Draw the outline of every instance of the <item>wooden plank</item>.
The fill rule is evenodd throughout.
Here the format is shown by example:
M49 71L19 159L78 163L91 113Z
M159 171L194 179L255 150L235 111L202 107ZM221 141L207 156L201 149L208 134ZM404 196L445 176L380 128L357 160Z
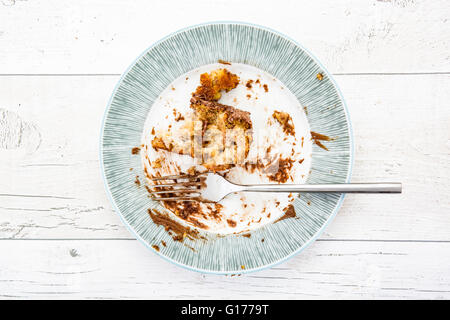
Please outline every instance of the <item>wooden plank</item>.
M402 0L368 1L349 0L336 2L332 0L320 1L296 1L280 0L275 7L271 0L245 1L233 0L197 1L195 5L188 1L176 0L152 1L115 1L107 5L101 0L80 1L75 4L66 0L36 1L2 0L0 4L0 73L122 73L131 62L150 45L170 33L185 27L207 21L229 20L246 21L267 26L286 34L300 42L317 56L334 73L405 72L450 72L450 23L448 19L450 12L450 3L446 0L422 0L410 1Z
M182 269L156 256L135 240L22 241L18 240L2 240L0 244L0 252L9 252L0 258L0 298L29 298L33 299L54 298L60 299L93 298L199 299L204 298L229 299L277 299L360 298L450 299L450 243L357 242L319 241L294 258L269 270L234 277L202 274Z
M0 216L0 238L130 238L131 236L113 211L105 193L99 167L98 150L101 121L104 109L118 77L0 77L0 177ZM449 159L450 111L442 101L450 101L450 76L446 75L402 76L338 76L337 80L347 100L354 128L356 150L353 182L398 180L404 183L404 193L400 195L348 195L338 216L322 237L326 239L351 239L450 240L449 192L450 164Z

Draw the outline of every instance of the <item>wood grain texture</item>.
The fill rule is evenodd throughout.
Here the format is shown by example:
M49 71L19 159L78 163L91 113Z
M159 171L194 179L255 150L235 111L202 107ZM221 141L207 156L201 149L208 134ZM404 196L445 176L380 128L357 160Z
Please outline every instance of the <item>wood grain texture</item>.
M347 242L333 241L318 241L302 254L281 265L256 273L239 276L206 275L181 269L159 258L135 240L22 241L18 240L2 240L0 244L0 252L11 252L0 260L0 298L22 298L41 299L46 298L69 299L77 298L126 299L207 299L211 298L222 299L289 299L348 298L358 299L371 298L401 298L448 299L450 295L450 243Z
M35 145L36 136L23 134L18 147L0 148L0 174L5 178L0 180L0 213L3 218L0 224L0 238L131 238L113 211L105 195L98 162L99 133L103 112L117 77L17 77L0 77L0 105L10 126L14 126L18 118L32 126L41 141L36 150L26 148ZM375 76L336 76L337 81L347 101L354 129L356 151L353 182L398 180L404 183L403 195L348 195L336 219L323 235L324 239L446 240L450 240L449 194L450 190L449 128L450 109L441 104L450 100L450 75L397 75ZM0 141L15 132L5 131Z
M351 0L301 1L279 0L275 6L271 0L248 1L230 0L202 0L194 2L173 0L163 1L114 1L110 4L100 0L87 0L74 3L66 0L40 1L26 1L4 0L0 2L0 73L122 73L131 62L144 50L153 43L170 33L190 25L211 21L225 20L244 21L264 25L284 33L297 40L312 52L334 73L401 72L450 72L450 20L450 3L446 0L401 0L367 1Z

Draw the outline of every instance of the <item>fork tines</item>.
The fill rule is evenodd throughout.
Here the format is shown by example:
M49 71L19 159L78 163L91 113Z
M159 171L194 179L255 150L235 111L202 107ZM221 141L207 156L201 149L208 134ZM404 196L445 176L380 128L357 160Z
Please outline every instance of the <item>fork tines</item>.
M151 178L150 180L156 183L150 187L155 190L150 192L151 200L162 201L168 200L171 201L179 200L184 201L198 201L201 194L199 188L204 185L204 179L199 175L172 175L168 176L164 176ZM165 182L169 180L173 180L175 182Z

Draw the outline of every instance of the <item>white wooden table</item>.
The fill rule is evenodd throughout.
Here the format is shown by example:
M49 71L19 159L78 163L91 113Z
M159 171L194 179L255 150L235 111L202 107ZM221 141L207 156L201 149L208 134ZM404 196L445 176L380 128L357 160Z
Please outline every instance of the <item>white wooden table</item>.
M234 0L218 1L200 0L195 5L185 1L71 1L0 0L0 298L292 298L450 298L450 2L446 0L314 1L246 1ZM215 20L236 20L262 24L287 34L312 51L334 75L347 101L353 124L356 150L353 181L390 180L404 182L403 195L348 195L339 214L320 239L301 254L285 263L266 271L235 277L204 275L179 268L159 258L135 240L122 224L107 199L100 173L98 151L101 119L109 97L122 72L148 46L169 33L189 25Z

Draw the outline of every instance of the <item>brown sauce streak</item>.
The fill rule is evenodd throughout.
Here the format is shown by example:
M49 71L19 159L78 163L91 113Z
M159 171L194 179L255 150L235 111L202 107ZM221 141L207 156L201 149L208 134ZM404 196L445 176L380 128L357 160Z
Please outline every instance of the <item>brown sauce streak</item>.
M287 181L290 177L290 171L292 168L294 162L295 161L289 158L285 158L287 159L280 159L278 162L278 171L273 174L269 175L268 176L269 180L278 182L283 183L287 182Z
M284 215L278 219L275 223L281 221L285 219L291 218L295 218L296 217L296 213L294 208L292 204L289 204L284 210Z
M328 136L311 131L311 138L315 144L323 149L328 151L329 149L320 141L332 141L333 139Z
M198 231L190 229L189 227L184 226L177 222L173 220L169 217L160 213L160 212L155 209L148 209L148 213L155 224L163 226L168 233L172 236L173 240L182 242L187 237L191 239L191 240L200 238Z

